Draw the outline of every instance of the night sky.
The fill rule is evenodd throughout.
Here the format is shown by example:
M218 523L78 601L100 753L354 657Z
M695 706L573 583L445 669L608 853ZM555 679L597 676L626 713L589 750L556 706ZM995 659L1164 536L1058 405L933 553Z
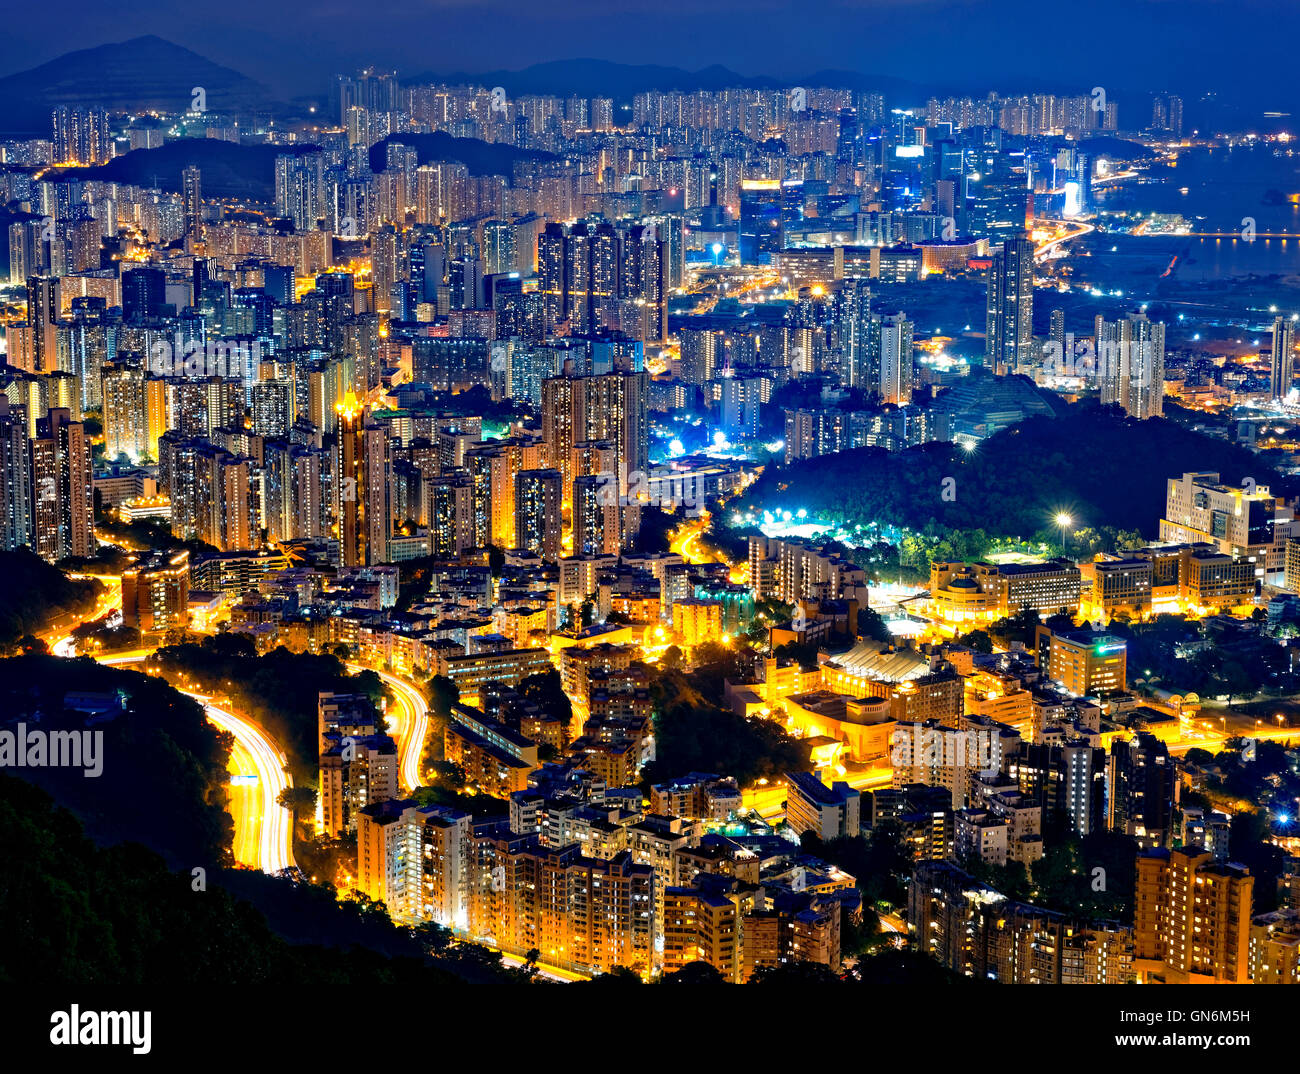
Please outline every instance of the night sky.
M247 0L175 4L175 0L133 0L129 3L62 0L57 19L41 4L8 5L0 38L0 73L16 72L75 49L153 33L266 83L283 96L321 92L332 74L367 61L396 67L404 74L522 68L534 62L582 57L698 68L717 63L747 75L790 77L828 68L902 77L931 88L965 90L1086 89L1097 86L1182 92L1190 100L1207 88L1217 88L1260 110L1291 110L1300 99L1292 66L1300 19L1295 0L1037 0L838 0L714 0L382 0L378 3Z

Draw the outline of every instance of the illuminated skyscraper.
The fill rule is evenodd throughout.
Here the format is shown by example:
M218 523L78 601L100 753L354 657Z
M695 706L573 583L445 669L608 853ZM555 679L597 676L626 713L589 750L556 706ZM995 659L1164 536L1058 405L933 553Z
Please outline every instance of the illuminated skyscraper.
M901 405L909 403L912 395L914 376L913 345L913 324L901 313L871 318L873 341L872 351L878 362L879 377L877 386L882 403Z
M200 168L190 165L182 171L182 190L184 209L184 225L186 236L198 242L203 236L203 204Z
M0 549L11 550L32 544L32 479L31 450L25 408L11 404L7 396L0 394Z
M32 277L27 280L27 323L30 328L34 372L43 372L58 368L58 324L60 313L60 280L56 277Z
M65 408L52 408L37 424L37 437L31 441L34 539L36 553L52 562L69 556L90 557L94 543L92 531L92 487L90 442L82 422L71 420L71 412Z
M1285 398L1291 388L1294 377L1294 322L1281 316L1276 316L1273 323L1270 374L1270 396L1275 399Z
M103 417L106 456L110 461L124 455L133 462L139 462L148 452L148 429L145 375L142 369L123 366L107 365L102 370Z
M784 231L782 213L782 183L775 179L757 180L745 180L741 181L740 208L739 247L741 263L747 265L760 265L771 264L775 255L779 255L784 248Z
M1102 403L1117 403L1131 416L1142 419L1162 416L1165 343L1165 325L1161 322L1150 322L1145 313L1137 312L1114 322L1107 322L1099 314L1095 320L1096 366Z
M339 417L335 497L338 504L339 532L342 565L349 567L389 562L388 544L391 530L389 504L390 465L386 430L379 426L367 423L367 414L361 401L350 391L335 408Z
M986 365L1001 377L1027 368L1032 359L1033 345L1033 294L1034 250L1032 242L1023 236L1007 240L994 258L989 277L986 310Z
M556 469L522 470L516 477L515 489L516 519L515 525L517 546L533 552L549 562L557 562L561 551L562 529L562 474Z

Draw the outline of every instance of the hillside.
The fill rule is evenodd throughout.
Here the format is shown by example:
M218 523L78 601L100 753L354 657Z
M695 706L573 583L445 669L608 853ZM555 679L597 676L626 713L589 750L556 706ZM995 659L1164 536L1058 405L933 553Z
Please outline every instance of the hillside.
M471 175L483 175L496 174L511 178L515 160L555 160L555 155L541 151L520 149L509 145L490 143L474 139L453 137L445 132L428 133L403 133L390 136L370 148L370 167L377 173L385 170L387 147L390 143L407 145L417 149L420 164L447 161L459 161L465 164Z
M216 139L186 138L168 142L157 148L132 151L99 166L61 169L56 172L58 178L94 179L180 192L182 171L193 164L201 169L204 197L226 197L266 202L274 201L274 163L276 156L287 153L304 154L318 147L310 146L243 145Z
M111 112L157 111L175 113L189 109L192 88L200 85L206 92L208 110L218 113L239 113L268 107L267 92L262 84L152 34L133 39L70 52L37 67L0 78L0 132L50 137L51 109L57 105L99 105Z
M810 515L851 523L875 522L913 528L983 530L990 535L1029 538L1037 534L1052 537L1056 513L1068 512L1076 527L1109 527L1140 532L1144 538L1155 539L1166 496L1166 479L1194 471L1217 471L1230 484L1248 477L1278 493L1295 494L1293 484L1267 468L1247 449L1196 433L1165 420L1136 421L1115 409L1080 403L1056 419L1036 417L996 434L968 453L948 442L930 443L892 454L878 448L865 448L768 469L734 506L741 511L806 509Z

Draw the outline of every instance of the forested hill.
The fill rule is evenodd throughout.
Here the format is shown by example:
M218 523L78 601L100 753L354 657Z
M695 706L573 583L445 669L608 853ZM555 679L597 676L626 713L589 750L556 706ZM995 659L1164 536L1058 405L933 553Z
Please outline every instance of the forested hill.
M968 452L953 444L939 441L892 454L880 448L863 448L769 469L733 506L741 511L806 509L810 515L851 523L873 522L916 528L980 529L992 536L1029 537L1053 534L1055 514L1067 511L1075 525L1136 531L1154 540L1166 498L1166 480L1186 472L1215 471L1229 484L1248 478L1280 495L1295 495L1298 482L1280 476L1244 447L1202 435L1162 419L1137 421L1116 408L1082 404L1056 419L1035 417L1000 432Z

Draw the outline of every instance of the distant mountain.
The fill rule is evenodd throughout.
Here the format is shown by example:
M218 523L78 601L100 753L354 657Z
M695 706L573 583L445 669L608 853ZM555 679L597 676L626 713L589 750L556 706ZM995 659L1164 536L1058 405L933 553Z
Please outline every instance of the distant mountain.
M514 162L518 160L540 160L555 159L554 154L465 138L456 138L444 132L427 133L403 133L390 136L370 148L370 165L373 171L382 172L386 166L387 147L390 143L407 145L416 148L420 164L445 161L461 161L472 175L496 174L512 178Z
M154 110L172 112L188 110L195 86L205 89L207 110L217 113L241 113L266 109L270 103L267 88L254 80L154 35L67 53L33 69L0 78L0 131L10 135L50 135L50 110L57 105L99 105L111 111L129 112Z
M694 72L677 67L654 65L633 65L588 58L540 63L517 71L506 71L439 73L427 72L402 79L409 84L433 82L477 84L502 87L512 94L576 95L586 97L602 96L622 100L650 90L690 92L742 87L761 89L777 89L794 85L842 87L924 97L925 90L903 79L840 71L821 71L800 79L778 79L767 76L744 76L717 64Z

